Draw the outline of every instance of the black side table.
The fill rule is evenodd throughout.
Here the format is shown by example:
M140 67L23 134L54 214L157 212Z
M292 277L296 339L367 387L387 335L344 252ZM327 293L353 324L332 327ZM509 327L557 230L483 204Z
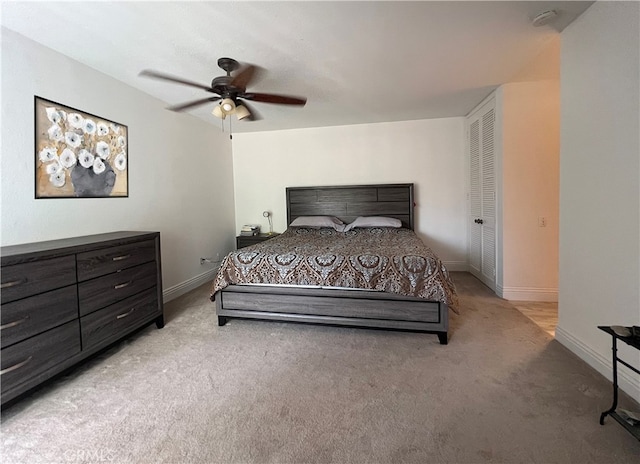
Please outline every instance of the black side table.
M265 241L280 235L276 233L271 234L262 234L250 236L236 236L236 248L239 249Z
M618 393L617 364L620 363L640 375L640 370L621 359L617 355L617 339L639 350L640 350L640 340L636 337L621 337L612 330L610 326L598 326L599 329L604 331L612 336L613 368L613 403L610 409L602 413L600 417L600 424L604 426L604 418L608 415L613 418L640 441L640 424L633 425L628 422L616 411L618 403Z

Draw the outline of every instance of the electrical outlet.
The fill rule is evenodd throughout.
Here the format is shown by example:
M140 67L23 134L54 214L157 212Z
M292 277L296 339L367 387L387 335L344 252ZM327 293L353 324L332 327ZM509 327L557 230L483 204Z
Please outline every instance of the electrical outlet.
M539 217L538 220L538 226L541 227L546 227L547 223L546 217Z

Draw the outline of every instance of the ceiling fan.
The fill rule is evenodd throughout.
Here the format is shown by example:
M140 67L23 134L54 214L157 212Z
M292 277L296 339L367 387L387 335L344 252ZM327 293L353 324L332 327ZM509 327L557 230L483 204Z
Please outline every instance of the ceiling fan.
M212 81L210 86L190 81L182 78L151 70L143 70L139 75L195 87L217 95L168 107L172 111L183 111L212 102L219 101L211 113L222 120L234 113L239 120L256 120L261 119L259 113L250 106L247 101L266 103L305 106L307 98L285 95L251 92L247 92L247 87L254 78L259 68L253 65L246 65L232 77L231 73L240 67L240 63L232 58L220 58L217 65L226 72L226 76L215 77Z

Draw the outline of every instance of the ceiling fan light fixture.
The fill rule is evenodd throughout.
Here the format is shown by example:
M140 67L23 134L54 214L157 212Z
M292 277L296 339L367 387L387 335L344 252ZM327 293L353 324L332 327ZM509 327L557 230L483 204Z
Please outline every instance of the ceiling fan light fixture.
M237 117L238 121L246 118L250 116L251 114L247 109L246 107L240 104L235 108L235 113Z
M234 111L236 107L235 103L232 99L228 98L226 98L221 101L220 105L221 109L225 114L229 114L233 112Z
M223 110L221 106L222 105L215 105L212 111L212 114L218 118L223 120L226 118L226 114Z

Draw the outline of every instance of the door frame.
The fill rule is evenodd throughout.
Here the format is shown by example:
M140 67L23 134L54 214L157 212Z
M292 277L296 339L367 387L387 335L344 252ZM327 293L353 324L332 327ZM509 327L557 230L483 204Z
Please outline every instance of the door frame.
M465 137L467 200L466 220L467 230L467 257L469 272L490 288L497 293L500 288L501 274L500 248L502 231L501 226L502 203L500 197L502 178L501 153L502 129L501 131L502 117L498 110L501 99L501 93L499 89L493 92L465 116ZM472 272L471 259L471 241L472 237L471 210L471 194L470 149L470 125L472 119L478 116L480 123L482 117L479 113L488 111L487 105L494 108L494 155L495 185L494 196L495 206L494 229L495 251L494 260L495 264L493 280L485 278L482 272L482 261L479 273ZM481 261L483 256L482 233L481 235Z

